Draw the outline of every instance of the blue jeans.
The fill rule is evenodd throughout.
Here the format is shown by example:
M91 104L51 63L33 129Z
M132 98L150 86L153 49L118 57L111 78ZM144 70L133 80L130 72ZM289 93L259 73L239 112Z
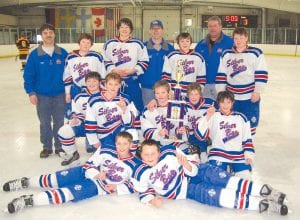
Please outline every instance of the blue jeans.
M54 143L55 149L61 149L61 144L58 138L57 133L59 128L64 125L64 121L65 99L65 93L57 96L52 97L48 96L37 95L38 101L36 108L37 108L37 112L40 123L40 140L43 145L43 148L52 151L52 140L54 137Z

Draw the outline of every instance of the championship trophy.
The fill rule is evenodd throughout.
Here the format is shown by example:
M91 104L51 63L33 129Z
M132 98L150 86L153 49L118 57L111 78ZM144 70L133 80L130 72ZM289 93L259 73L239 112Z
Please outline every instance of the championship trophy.
M184 99L181 94L181 88L180 83L184 75L183 62L183 60L178 60L176 64L176 69L175 73L176 83L175 87L173 87L174 94L173 98L169 99L168 102L167 114L166 123L166 128L168 132L168 134L164 137L168 140L174 142L183 142L182 138L182 134L176 134L177 127L178 128L183 127L184 121L185 103Z

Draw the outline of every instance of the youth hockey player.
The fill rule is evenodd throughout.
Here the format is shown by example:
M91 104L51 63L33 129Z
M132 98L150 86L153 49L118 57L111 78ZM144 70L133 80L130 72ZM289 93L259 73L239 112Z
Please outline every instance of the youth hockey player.
M98 72L89 72L85 77L86 88L83 89L81 93L77 94L73 100L72 98L72 108L71 119L68 124L66 124L58 130L58 137L62 145L62 148L66 154L64 159L60 165L64 166L68 165L79 159L79 154L75 145L75 137L86 137L84 122L85 120L87 103L90 96L96 93L99 93L100 89L101 78ZM86 140L86 148L87 152L93 152L95 148L89 144Z
M223 91L218 93L217 100L220 109L215 112L215 108L211 106L207 111L204 117L200 118L197 123L195 131L196 136L201 140L206 140L209 136L212 141L212 147L210 150L208 157L210 163L227 171L227 166L230 165L235 175L251 180L252 165L255 153L251 134L250 123L244 115L238 112L232 111L232 109L234 102L234 96L232 92L227 91Z
M252 135L256 134L256 129L259 123L260 95L265 89L268 78L268 71L263 53L260 49L253 47L247 45L248 39L248 34L245 28L238 27L233 31L234 47L224 51L221 57L220 63L216 80L216 87L217 91L224 91L225 89L234 93L235 99L234 110L242 113L247 117L250 122Z
M122 91L127 95L131 96L134 103L139 112L142 112L143 108L143 104L141 92L141 89L139 85L138 75L143 74L147 68L149 60L146 48L141 41L131 37L131 34L133 30L133 25L131 20L127 18L121 18L117 25L119 35L114 38L107 41L104 46L104 56L105 64L107 72L111 72L116 73L122 77L124 84L122 87Z
M138 191L141 202L152 205L156 207L161 207L163 199L191 199L204 204L217 207L223 207L237 209L255 210L260 212L271 211L284 215L288 215L288 207L284 204L285 194L274 189L268 184L260 184L233 176L229 173L209 164L200 164L198 168L193 161L187 160L186 156L172 145L165 146L160 148L157 142L153 140L145 140L141 145L141 156L143 164L137 167L134 173L134 177L132 180L134 188Z
M65 203L70 201L75 202L93 197L98 195L100 196L115 193L121 195L133 193L133 189L129 181L134 169L140 162L140 160L134 157L130 150L132 144L132 136L126 132L122 132L117 135L115 145L107 148L104 146L96 151L94 155L81 167L81 166L60 171L50 174L37 176L30 178L25 177L7 182L3 186L3 190L8 192L28 188L38 187L46 190L46 191L35 194L21 196L12 200L7 206L8 212L10 213L14 213L28 207L47 205L53 204L57 205Z
M134 142L136 143L134 151L136 150L138 140L138 136L137 132L134 128L137 118L138 113L133 103L128 96L120 92L120 89L122 81L121 76L116 73L109 73L105 79L105 89L100 92L100 94L95 94L89 98L87 106L85 122L85 126L86 134L89 144L93 145L96 149L105 143L114 143L115 137L120 131L126 130L131 133L134 137Z

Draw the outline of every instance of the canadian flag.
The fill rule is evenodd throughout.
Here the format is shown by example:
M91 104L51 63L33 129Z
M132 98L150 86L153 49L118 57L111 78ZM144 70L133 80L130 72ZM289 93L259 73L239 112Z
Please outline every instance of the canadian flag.
M104 36L105 34L105 26L104 22L105 16L104 18L105 12L105 8L92 8L92 15L93 29L95 33L95 36Z

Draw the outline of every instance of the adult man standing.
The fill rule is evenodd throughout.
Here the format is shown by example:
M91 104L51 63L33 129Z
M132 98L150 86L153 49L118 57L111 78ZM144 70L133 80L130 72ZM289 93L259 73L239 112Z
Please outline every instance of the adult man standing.
M150 24L150 34L151 38L143 44L147 47L147 51L149 56L149 64L148 68L143 75L140 75L140 80L142 91L143 103L145 107L148 103L148 102L154 99L153 87L155 83L161 79L164 60L165 55L174 50L174 48L171 44L167 43L163 37L164 30L163 27L163 23L159 20L153 20Z
M208 34L205 39L203 39L195 46L195 51L199 53L204 57L206 65L206 84L203 91L203 96L206 98L210 98L216 101L217 93L215 87L215 82L221 54L222 55L223 50L232 48L233 44L233 40L222 32L222 26L221 19L217 16L213 16L208 19Z
M54 138L55 153L58 154L62 152L61 145L58 139L57 134L58 129L64 124L64 120L65 98L63 76L65 61L67 55L67 51L59 47L55 43L55 27L49 24L45 24L41 26L40 31L42 37L43 43L30 53L24 72L23 79L24 77L24 88L29 97L31 104L36 105L37 113L40 123L40 140L43 145L43 149L40 154L40 158L45 158L53 153L52 146L52 139Z

